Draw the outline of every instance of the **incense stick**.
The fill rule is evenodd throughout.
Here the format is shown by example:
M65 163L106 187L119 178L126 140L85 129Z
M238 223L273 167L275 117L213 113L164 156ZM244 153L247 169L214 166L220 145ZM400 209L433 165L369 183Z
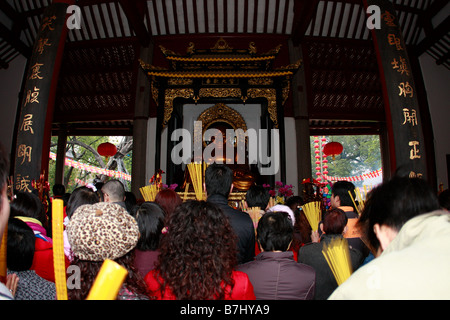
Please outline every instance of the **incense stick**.
M348 243L345 238L337 238L332 240L328 245L324 244L322 252L339 286L348 279L352 273L352 269Z
M52 206L52 226L53 248L54 274L55 272L55 283L57 298L57 300L67 300L68 298L67 293L66 276L65 257L64 253L63 226L63 200L59 199L53 199Z
M88 295L87 300L112 300L116 299L118 293L125 279L129 272L122 266L112 260L106 259L103 263L101 268L90 290Z
M301 207L312 229L312 231L317 231L318 229L319 222L321 221L321 205L319 201L315 201L307 203Z

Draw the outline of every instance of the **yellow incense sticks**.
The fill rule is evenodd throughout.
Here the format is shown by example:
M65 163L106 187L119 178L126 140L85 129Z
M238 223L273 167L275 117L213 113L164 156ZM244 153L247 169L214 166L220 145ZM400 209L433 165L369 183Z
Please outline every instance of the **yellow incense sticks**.
M321 204L318 200L313 202L309 202L302 206L302 211L304 212L307 219L312 229L312 231L317 231L318 229L319 222L321 221L321 215L322 217L321 210Z
M351 198L355 208L358 214L361 215L362 212L364 208L364 201L359 189L357 188L355 188L355 192L356 198L355 200L350 190L348 192ZM358 203L355 202L358 201Z
M2 240L0 250L0 282L2 282L6 284L7 278L7 236L8 228L7 224L6 224L2 238Z
M159 191L159 188L155 185L157 184L150 184L152 185L147 185L143 187L140 188L140 191L145 201L154 201L156 196Z
M104 261L104 262L90 290L88 295L87 300L112 300L116 299L118 293L128 273L128 271L122 266L115 262L108 259Z
M256 231L259 220L261 217L262 216L261 211L259 207L253 207L249 208L245 211L248 213L252 220L254 227L256 233Z
M189 172L193 185L197 200L204 200L203 183L203 164L201 163L191 163L187 165Z
M65 263L64 247L63 232L63 200L59 199L54 199L52 203L52 226L53 248L54 274L55 272L55 283L57 298L59 300L67 300L66 270Z
M346 281L352 273L352 269L348 243L345 238L337 238L332 240L328 245L324 244L322 252L336 280L339 285Z

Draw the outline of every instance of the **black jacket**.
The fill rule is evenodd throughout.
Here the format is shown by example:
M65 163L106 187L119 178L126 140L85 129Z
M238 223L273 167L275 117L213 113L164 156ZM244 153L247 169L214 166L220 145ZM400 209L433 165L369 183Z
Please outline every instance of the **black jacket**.
M240 264L254 260L255 252L255 235L254 228L252 220L248 214L244 212L234 209L228 205L228 199L221 195L215 194L208 197L207 201L216 205L221 209L229 219L231 226L235 232L238 239L238 263Z
M319 243L309 243L300 248L298 255L298 262L308 265L314 268L316 272L316 277L315 300L324 300L328 298L338 286L337 282L322 252L324 243L329 243L335 237L339 237L341 236L323 234ZM356 271L363 262L363 257L360 251L352 248L349 248L350 257L352 265L353 271Z

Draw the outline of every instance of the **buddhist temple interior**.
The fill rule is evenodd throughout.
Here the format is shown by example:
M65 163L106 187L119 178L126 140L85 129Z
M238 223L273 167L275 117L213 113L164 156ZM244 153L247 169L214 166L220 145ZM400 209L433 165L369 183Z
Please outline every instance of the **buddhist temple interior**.
M410 175L426 178L434 188L448 188L450 171L449 83L450 77L450 3L446 0L319 0L305 1L283 0L89 0L2 0L0 4L0 24L1 142L10 153L13 181L37 179L48 168L50 136L57 136L63 141L69 136L133 136L133 161L131 189L136 195L158 169L164 170L164 183L176 182L183 187L188 180L186 163L173 161L172 152L178 141L171 138L173 133L185 128L195 149L196 138L200 140L202 154L219 144L210 155L231 165L235 172L235 189L243 191L252 183L272 183L279 181L294 185L296 193L302 190L302 180L312 177L310 136L377 134L380 138L384 178L389 178L401 167ZM260 138L235 136L228 139L227 130L267 133L265 147L270 161L259 156ZM201 139L208 129L221 133L212 138ZM247 144L242 155L237 152L241 139ZM64 165L60 164L56 182L60 182ZM268 173L276 161L277 167L271 174L260 174L265 168ZM57 153L64 159L64 148Z

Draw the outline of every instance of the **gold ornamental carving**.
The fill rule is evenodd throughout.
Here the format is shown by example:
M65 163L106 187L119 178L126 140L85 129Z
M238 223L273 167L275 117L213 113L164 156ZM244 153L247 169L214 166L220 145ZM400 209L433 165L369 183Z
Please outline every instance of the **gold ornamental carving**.
M276 89L270 88L251 88L246 91L249 98L258 98L262 97L268 100L268 110L270 117L274 124L274 128L278 128L277 108L276 93Z
M245 132L247 131L246 123L244 119L240 113L232 108L223 103L219 103L207 109L200 114L196 121L201 121L202 127L200 128L194 128L195 132L194 136L199 136L203 137L206 130L213 124L217 122L224 122L230 125L234 130L241 129ZM245 136L239 136L238 139L245 139Z
M176 98L186 98L186 99L195 97L194 96L194 89L190 88L186 88L176 89L172 88L170 89L166 89L165 92L164 118L163 123L163 127L165 127L170 119L173 109L173 100Z

